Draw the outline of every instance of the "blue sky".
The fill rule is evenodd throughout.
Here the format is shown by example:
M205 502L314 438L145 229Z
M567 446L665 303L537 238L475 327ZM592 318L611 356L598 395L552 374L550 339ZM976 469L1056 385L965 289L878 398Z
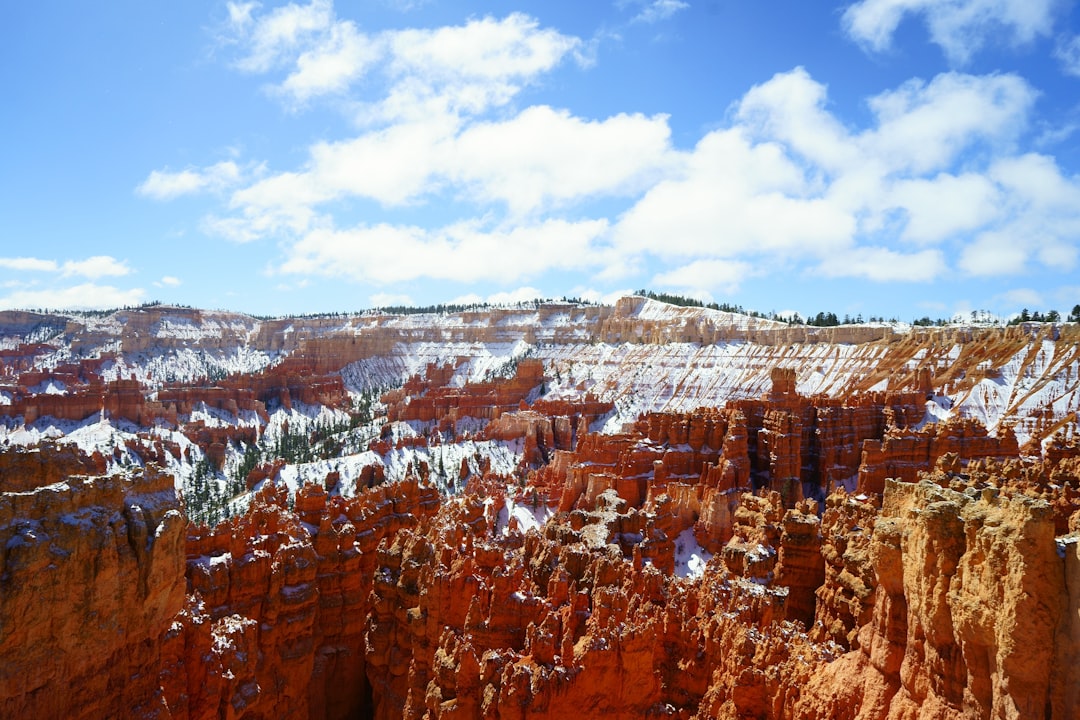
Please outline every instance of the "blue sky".
M292 3L123 1L93 4L74 2L5 3L0 8L0 133L0 308L114 307L153 300L266 314L356 310L373 306L573 296L602 300L643 287L769 311L914 318L983 309L1006 316L1023 308L1068 311L1080 301L1080 16L1074 3L1051 0L871 0L835 3L782 0L614 0L610 2L442 2L438 0L316 0Z

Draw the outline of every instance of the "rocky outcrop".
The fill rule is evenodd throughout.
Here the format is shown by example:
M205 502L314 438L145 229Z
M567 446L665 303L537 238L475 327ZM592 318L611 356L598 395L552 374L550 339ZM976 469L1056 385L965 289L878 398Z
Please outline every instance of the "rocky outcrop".
M783 600L774 592L714 573L697 585L682 584L633 552L628 558L617 544L591 540L586 528L577 541L563 535L564 525L549 525L544 532L498 539L484 522L481 499L466 497L462 503L446 506L438 517L403 533L380 548L375 610L369 630L368 671L374 693L376 718L465 717L540 718L579 716L643 717L653 715L691 717L709 692L711 705L744 709L768 706L769 680L764 673L729 677L723 687L713 686L714 669L752 665L759 646L753 641L776 617ZM767 641L766 654L779 662L793 652L778 642ZM779 672L770 679L779 686Z
M264 484L250 513L213 529L191 528L187 546L188 602L167 636L161 673L162 691L174 718L191 720L223 717L351 718L368 711L371 696L365 681L365 634L372 609L369 600L377 569L376 549L383 538L390 538L436 511L439 499L434 490L409 482L380 486L352 500L328 495L321 485L307 485L295 497L295 510L289 511L287 492Z
M874 525L868 551L877 586L870 620L858 631L858 648L816 673L798 707L803 716L822 717L997 718L1074 717L1079 709L1074 696L1054 680L1072 674L1078 658L1070 637L1059 631L1075 601L1067 584L1048 506L1044 502L1021 497L1005 498L992 489L957 492L928 481L915 484L889 481L881 514Z
M565 717L572 716L905 720L968 718L1073 718L1080 709L1080 461L1075 432L1079 332L1072 325L988 329L798 328L630 297L611 308L558 303L420 317L384 315L265 320L179 308L144 308L98 317L0 313L0 408L10 416L114 417L145 425L88 458L69 444L0 452L0 716L215 718ZM252 447L274 406L350 407L346 387L371 393L426 365L428 369L383 395L389 421L334 432L338 448L404 459L407 481L386 484L390 468L368 458L287 469L286 459L261 457L236 487L253 492L251 510L213 528L188 526L186 544L173 479L152 468L122 472L121 464L190 463L197 455L231 474L237 467L236 440ZM217 362L249 352L250 373L196 382L165 382L169 360L196 352ZM425 481L435 474L422 452L459 441L458 430L504 456L452 455L456 495L441 497ZM4 426L5 440L34 436L15 420ZM282 483L299 477L310 483L291 494ZM184 421L205 404L213 419ZM968 416L995 418L992 433Z
M864 493L882 493L887 478L911 482L917 479L919 473L934 468L942 457L950 453L962 467L972 460L1018 458L1019 450L1015 436L1007 427L1002 429L998 437L989 436L984 425L969 419L959 419L947 422L931 424L921 429L903 428L890 428L882 440L869 439L863 442L863 452L858 475L858 491Z
M0 492L0 669L0 717L127 718L170 718L157 676L164 638L184 599L183 532L185 527L171 477L152 468L128 473L85 475L86 461L69 462L61 452L35 477L33 465L6 466Z

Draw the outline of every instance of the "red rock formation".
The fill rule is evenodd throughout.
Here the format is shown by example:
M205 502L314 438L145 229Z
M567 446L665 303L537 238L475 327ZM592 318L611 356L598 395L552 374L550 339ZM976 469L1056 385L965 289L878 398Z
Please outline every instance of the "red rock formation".
M785 511L778 550L777 583L789 589L785 612L788 619L801 621L806 628L812 628L816 611L816 590L823 585L825 577L825 564L822 552L822 539L816 503L808 499L794 509Z
M73 460L60 451L48 465L5 463L19 478L6 477L0 497L0 691L0 716L8 718L99 718L170 717L157 680L163 638L183 601L183 525L171 477L148 468L145 473L79 476L96 461Z
M449 384L454 370L449 366L437 367L429 364L425 377L415 376L408 380L403 387L384 394L382 400L387 406L388 421L446 422L451 428L459 419L467 417L492 420L507 412L519 409L527 396L540 386L544 381L542 360L524 359L517 364L514 377L454 387Z
M364 710L369 697L364 684L364 634L371 609L368 600L376 571L376 547L383 538L391 537L435 511L439 501L433 490L420 488L414 481L380 486L352 500L327 495L321 485L306 486L295 498L295 512L288 511L286 493L266 484L249 514L213 529L189 529L187 571L190 599L168 639L162 675L164 694L174 718L263 717L349 718Z
M133 380L104 383L96 359L35 372L34 360L52 349L23 347L0 358L10 410L115 416L173 422L200 402L230 413L264 412L267 402L344 405L340 368L411 341L489 342L559 336L535 319L577 313L598 325L584 337L645 343L743 338L787 350L791 343L882 341L877 358L829 397L801 397L793 370L772 356L751 373L774 381L760 397L687 413L649 413L614 435L589 434L588 426L608 410L600 401L525 404L544 376L540 360L522 361L515 378L450 388L454 365L435 367L385 396L394 418L431 422L431 434L395 439L400 450L434 444L465 415L489 420L480 437L523 441L525 459L513 481L461 460L465 494L441 500L421 483L429 469L418 460L408 482L375 488L352 500L334 496L335 470L291 498L266 481L250 513L213 529L191 528L186 548L187 600L181 603L181 553L172 483L159 476L72 478L72 473L102 475L106 459L79 457L64 447L0 457L0 716L229 718L310 717L644 717L943 719L1077 716L1080 690L1080 458L1054 410L1024 418L1046 460L1021 456L1007 429L996 439L968 421L910 430L923 416L924 395L934 387L965 394L1025 348L1053 339L1040 330L920 332L897 338L889 328L783 329L726 326L722 314L666 309L632 298L611 310L549 305L526 312L463 313L432 328L388 316L263 323L195 311L125 310L122 352L142 352L154 342L179 348L179 331L237 321L197 342L230 344L249 336L290 357L265 372L198 388L167 385L152 399ZM674 579L674 538L689 528L715 557L697 581ZM512 502L542 504L561 511L538 531L497 520ZM191 424L185 431L218 462L237 432ZM74 321L56 326L73 348L91 350L112 336ZM145 432L128 446L161 461L180 452ZM27 381L65 383L67 396L35 395ZM858 476L864 495L824 494ZM370 447L386 454L396 442L390 425ZM1 316L32 333L39 316ZM930 481L916 485L885 480L931 471ZM278 475L273 464L249 475L250 486ZM888 378L889 393L851 394ZM377 484L379 466L368 467L357 485ZM958 368L945 363L958 341L963 345Z
M879 586L871 620L859 630L859 647L817 673L795 709L804 716L946 718L987 717L1074 717L1079 710L1075 694L1054 680L1075 675L1075 644L1058 630L1077 600L1066 583L1047 504L1020 497L1005 501L988 492L958 493L929 482L915 484L888 482L881 517L874 526L869 555Z
M1015 436L1005 427L997 437L989 436L985 428L978 421L971 419L960 419L928 425L920 430L892 428L882 440L866 440L863 444L863 455L858 477L858 492L881 494L886 478L900 479L910 482L916 480L919 472L924 472L935 467L939 459L947 453L955 454L962 466L971 460L987 458L1014 458L1020 455Z
M98 452L89 457L73 446L46 442L34 448L12 448L0 453L0 492L10 493L29 492L41 487L65 481L69 476L78 475L98 476L106 474L107 466L106 460Z

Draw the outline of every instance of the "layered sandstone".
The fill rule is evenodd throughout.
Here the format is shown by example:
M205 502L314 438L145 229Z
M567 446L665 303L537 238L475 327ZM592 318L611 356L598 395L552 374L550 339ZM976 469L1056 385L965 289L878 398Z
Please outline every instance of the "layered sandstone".
M196 720L222 717L351 718L369 711L370 693L366 687L364 647L379 542L420 521L438 508L438 498L433 490L408 482L381 486L350 500L328 495L320 485L308 485L295 497L295 510L289 511L287 492L264 484L250 513L213 529L191 529L187 544L188 602L165 639L161 677L163 695L175 719Z
M1080 712L1080 459L1075 436L1077 326L1024 326L1006 329L791 328L631 297L612 308L556 304L419 317L383 315L267 320L178 308L144 308L99 318L0 313L7 350L0 351L0 410L28 421L45 412L76 420L98 413L147 425L103 454L84 457L67 444L0 453L0 713L13 717L309 718L651 716L717 718L1073 718ZM192 462L185 437L157 434L200 406L266 423L268 407L347 406L346 377L352 390L427 364L427 371L384 395L391 422L361 429L362 447L410 459L406 482L384 484L384 465L365 465L355 498L342 498L337 468L291 494L282 483L284 459L260 466L247 477L253 507L216 528L188 527L186 545L172 479L153 469L121 473L120 462ZM491 459L461 458L462 494L442 499L425 481L431 470L411 451L453 441L464 417L474 437L521 452L511 476L491 475ZM216 360L261 352L258 369L214 382L172 383L133 363L138 354L177 358L193 348ZM223 468L229 443L255 441L259 425L195 421L179 429ZM476 359L529 345L513 376L473 382ZM698 577L675 577L677 542L691 545L690 533L713 557ZM1008 420L989 431L960 411L976 414L992 407ZM419 424L421 435L396 434L396 421Z
M1076 598L1064 575L1069 562L1060 557L1048 504L1020 496L1005 498L992 489L957 492L928 481L916 484L889 481L880 518L875 521L869 546L869 557L877 587L870 619L858 631L858 648L817 672L797 710L810 717L1007 718L1074 717L1079 709L1075 696L1060 679L1075 674L1076 646L1070 635L1059 630L1075 614Z
M128 473L85 475L87 461L69 461L59 452L36 474L33 462L6 463L0 487L0 678L0 717L126 718L171 717L158 681L162 641L184 599L183 526L172 478L152 468Z

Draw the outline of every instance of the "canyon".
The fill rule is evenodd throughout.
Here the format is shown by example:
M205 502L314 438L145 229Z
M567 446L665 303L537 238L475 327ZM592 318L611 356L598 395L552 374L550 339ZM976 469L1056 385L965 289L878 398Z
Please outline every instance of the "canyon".
M98 315L0 312L0 717L96 718L510 718L611 717L854 719L1069 718L1080 716L1080 326L1072 323L920 328L891 324L810 328L634 296L610 306L550 302L440 314L327 316L262 320L237 314L153 305Z

